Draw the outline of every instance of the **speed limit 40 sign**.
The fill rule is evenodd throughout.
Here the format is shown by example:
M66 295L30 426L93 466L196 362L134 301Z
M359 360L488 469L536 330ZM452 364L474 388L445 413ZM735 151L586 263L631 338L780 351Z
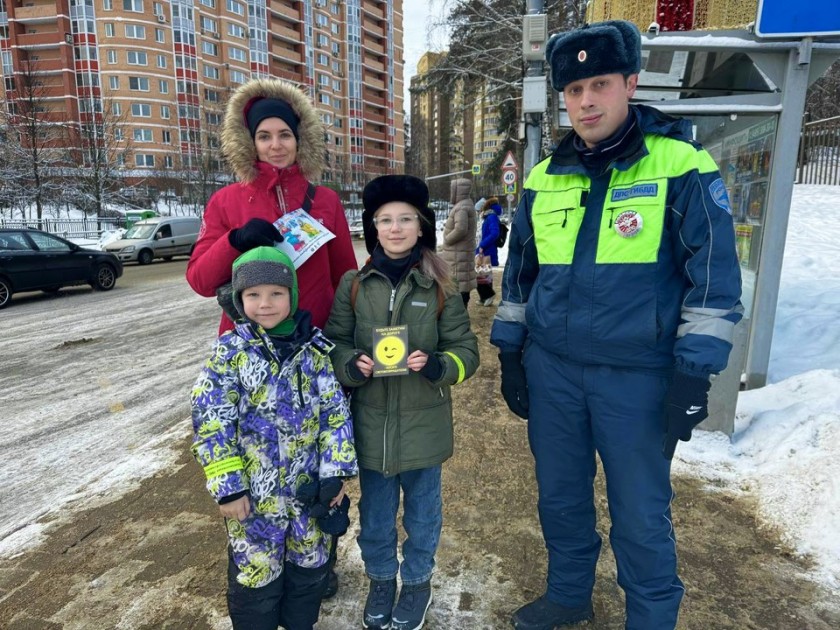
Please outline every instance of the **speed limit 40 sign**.
M504 170L502 176L502 183L507 186L517 183L517 174L515 170Z

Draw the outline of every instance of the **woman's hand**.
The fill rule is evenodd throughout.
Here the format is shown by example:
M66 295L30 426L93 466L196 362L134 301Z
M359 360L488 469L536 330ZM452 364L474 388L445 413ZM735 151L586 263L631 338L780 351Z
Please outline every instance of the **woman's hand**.
M420 350L416 350L409 355L407 359L407 368L418 373L426 364L428 360L428 354Z
M240 521L244 520L250 513L250 498L246 495L234 501L219 505L220 513L226 518L234 518Z
M356 361L356 366L366 379L372 375L374 364L373 360L365 354L361 354Z

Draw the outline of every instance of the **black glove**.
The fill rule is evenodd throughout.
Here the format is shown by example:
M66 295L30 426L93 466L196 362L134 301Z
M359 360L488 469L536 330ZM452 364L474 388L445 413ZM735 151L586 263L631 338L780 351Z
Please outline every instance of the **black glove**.
M522 363L522 352L517 350L512 352L501 352L499 356L501 367L501 388L502 394L510 410L520 418L528 419L529 403L528 390L524 367Z
M267 220L258 218L252 218L243 226L237 229L231 230L228 235L228 239L231 246L243 253L259 246L274 246L274 242L283 242L283 237L275 226Z
M419 370L419 374L423 376L430 381L434 382L440 379L444 373L444 365L440 358L434 353L428 353L427 363Z
M665 435L662 451L663 455L669 460L673 458L676 446L678 440L689 442L693 428L708 416L708 393L711 384L708 377L693 376L679 371L675 371L665 399L664 411L665 419Z

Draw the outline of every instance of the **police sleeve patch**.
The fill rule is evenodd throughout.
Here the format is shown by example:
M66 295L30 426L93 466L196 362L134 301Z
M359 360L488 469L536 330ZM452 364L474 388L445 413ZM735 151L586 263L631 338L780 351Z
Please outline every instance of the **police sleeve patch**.
M712 199L715 203L717 205L731 215L732 212L726 188L722 178L718 178L709 185L709 192Z

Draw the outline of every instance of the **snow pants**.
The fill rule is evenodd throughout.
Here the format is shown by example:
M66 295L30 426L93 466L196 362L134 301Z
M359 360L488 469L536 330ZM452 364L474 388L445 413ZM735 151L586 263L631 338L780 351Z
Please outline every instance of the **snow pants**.
M676 544L669 509L673 494L670 482L670 462L661 453L664 434L663 403L669 377L655 373L605 366L573 364L532 344L527 345L524 356L530 403L528 427L529 442L535 461L539 495L538 510L548 554L547 598L563 606L582 607L591 600L601 539L595 529L596 519L593 484L596 471L595 451L599 454L604 470L611 523L610 540L617 562L617 581L626 594L626 630L674 630L684 589L676 571Z

